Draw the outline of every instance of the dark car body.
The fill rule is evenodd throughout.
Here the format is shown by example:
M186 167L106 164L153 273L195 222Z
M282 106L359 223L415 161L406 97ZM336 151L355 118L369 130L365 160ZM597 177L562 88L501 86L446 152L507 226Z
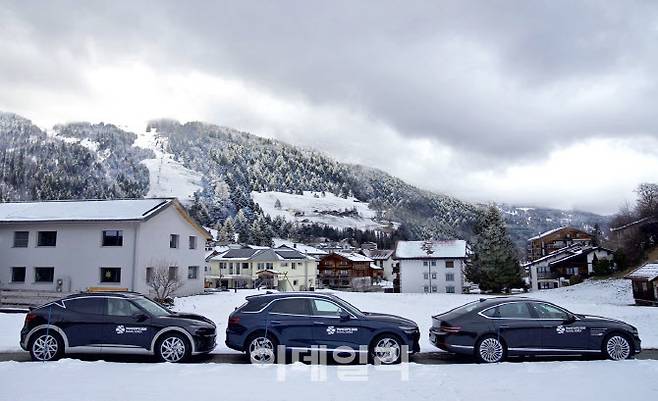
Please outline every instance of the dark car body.
M38 333L56 333L63 341L64 353L109 353L154 354L157 342L166 334L177 334L188 341L189 347L185 352L192 355L210 352L216 345L216 326L211 320L198 315L172 312L160 306L142 295L134 293L80 293L52 302L32 310L26 315L25 324L21 331L21 347L29 352L31 342Z
M330 351L338 349L362 352L372 346L373 339L389 334L401 340L401 345L406 346L408 353L418 352L420 332L416 323L407 319L392 315L363 312L333 294L306 293L288 293L266 294L247 297L247 303L238 308L230 315L226 335L226 345L230 348L241 351L247 351L249 339L257 333L269 333L279 345L284 345L287 349L308 350L322 348Z
M641 351L641 342L636 328L622 321L595 316L576 314L549 302L519 297L499 297L475 301L442 314L433 316L433 322L430 332L430 341L439 348L454 353L477 356L477 346L484 337L494 337L503 343L505 356L526 355L540 355L596 354L605 353L604 343L612 334L617 334L628 340L631 356Z

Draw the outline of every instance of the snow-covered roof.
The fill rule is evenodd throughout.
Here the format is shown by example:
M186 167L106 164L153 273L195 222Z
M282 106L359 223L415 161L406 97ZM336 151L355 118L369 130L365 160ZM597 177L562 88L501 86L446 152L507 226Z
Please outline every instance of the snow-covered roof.
M635 270L629 274L624 277L630 279L652 281L658 278L658 262L651 262Z
M291 248L303 253L311 255L327 255L328 252L306 244L298 243L280 238L273 238L274 248L286 247Z
M372 262L374 261L370 258L364 255L354 253L342 252L333 252L336 254L349 260L353 262Z
M58 221L118 221L143 220L157 213L174 201L174 198L149 198L143 199L97 200L73 200L29 202L14 202L0 203L0 223L12 223Z
M440 258L466 258L466 241L462 240L434 240L432 241L398 241L396 245L395 254L395 258L400 259L417 259Z
M394 250L375 249L373 250L367 249L363 249L362 252L365 256L369 257L374 260L385 260L389 258L393 255L394 251Z
M530 238L529 237L528 241L536 240L559 231L568 227L569 226L563 226L553 229L549 230L538 235Z
M371 269L376 270L383 270L383 267L377 266L376 264L372 263L371 262L370 267Z

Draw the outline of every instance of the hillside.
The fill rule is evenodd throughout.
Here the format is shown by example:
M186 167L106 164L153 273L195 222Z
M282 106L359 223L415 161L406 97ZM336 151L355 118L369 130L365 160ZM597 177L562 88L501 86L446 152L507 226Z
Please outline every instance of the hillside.
M110 124L73 123L58 125L48 132L41 130L28 120L10 113L0 113L0 159L3 165L0 180L0 198L4 200L176 196L186 203L191 213L205 225L217 228L225 235L239 233L241 240L267 243L273 235L303 239L319 236L337 239L350 236L357 241L370 240L379 242L381 246L391 246L395 239L470 237L470 228L478 213L478 206L452 197L419 189L381 171L363 166L341 163L319 152L223 127L199 122L180 123L172 120L153 120L140 132L128 132ZM597 223L605 227L606 217L585 213L500 205L513 238L520 248L524 247L525 239L539 232L565 224L588 228Z

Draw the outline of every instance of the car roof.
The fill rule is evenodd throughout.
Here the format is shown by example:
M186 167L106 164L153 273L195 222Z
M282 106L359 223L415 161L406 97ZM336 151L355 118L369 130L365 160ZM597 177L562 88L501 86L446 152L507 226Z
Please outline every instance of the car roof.
M264 294L259 294L251 295L244 298L248 300L270 300L286 298L295 297L312 297L317 298L340 299L333 294L327 293L319 293L304 291L298 291L296 292L290 292L280 293L268 292Z
M141 293L125 291L118 292L120 291L104 291L102 292L82 292L75 294L70 295L62 299L64 300L71 299L82 297L117 297L129 299L136 298L140 298L145 296Z

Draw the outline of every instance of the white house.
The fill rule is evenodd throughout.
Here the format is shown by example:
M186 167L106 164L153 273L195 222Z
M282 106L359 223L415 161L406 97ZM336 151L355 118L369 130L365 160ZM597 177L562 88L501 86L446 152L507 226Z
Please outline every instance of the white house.
M400 286L400 292L405 293L462 293L464 282L464 270L467 256L466 241L462 240L448 240L444 241L397 241L394 257L399 262Z
M252 288L260 286L277 289L281 291L299 291L308 290L316 287L317 269L317 260L311 256L304 254L293 248L282 247L278 248L246 247L238 249L231 249L209 258L210 267L206 277L208 281L212 280L216 287L220 285L226 288Z
M190 217L175 198L153 198L148 199L21 202L0 203L0 288L71 292L83 291L96 288L134 291L146 294L150 293L148 282L158 268L167 269L170 274L179 278L183 285L175 295L187 295L203 292L204 247L209 234Z

